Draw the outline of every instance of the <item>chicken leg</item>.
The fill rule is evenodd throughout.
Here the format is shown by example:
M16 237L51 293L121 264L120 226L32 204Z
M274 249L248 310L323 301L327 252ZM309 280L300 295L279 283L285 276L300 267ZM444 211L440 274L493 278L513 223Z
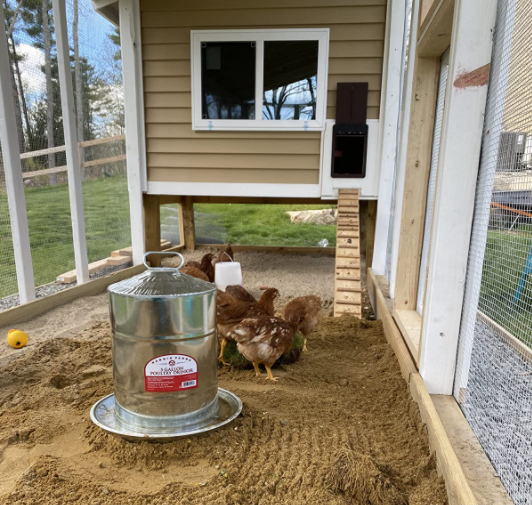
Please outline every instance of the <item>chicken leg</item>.
M222 363L223 365L230 366L230 364L224 361L224 351L227 344L227 340L223 338L222 337L221 343L221 347L220 354L218 358L218 361Z
M304 352L306 352L308 350L307 347L307 338L304 338L304 344L302 350Z
M253 364L255 371L256 376L259 377L261 374L260 369L257 363L253 362Z
M267 365L265 363L265 367L268 375L267 375L266 379L275 382L279 379L273 376L271 368Z

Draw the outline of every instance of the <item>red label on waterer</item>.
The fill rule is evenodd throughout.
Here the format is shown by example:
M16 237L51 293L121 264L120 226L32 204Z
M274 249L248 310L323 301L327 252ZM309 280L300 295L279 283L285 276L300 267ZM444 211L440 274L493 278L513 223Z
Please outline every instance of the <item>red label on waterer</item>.
M149 361L145 366L144 377L145 375L145 392L165 392L178 391L198 387L198 369L196 360L190 356L178 354L170 354L156 357Z

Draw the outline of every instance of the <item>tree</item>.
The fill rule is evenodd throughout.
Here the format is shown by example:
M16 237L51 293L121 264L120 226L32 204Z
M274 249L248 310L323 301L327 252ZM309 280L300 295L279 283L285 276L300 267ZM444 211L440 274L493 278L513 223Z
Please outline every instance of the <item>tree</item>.
M21 114L21 108L20 97L24 100L23 96L22 83L20 77L20 72L18 64L19 58L16 53L15 42L14 44L13 33L21 6L19 2L15 9L11 9L7 1L8 0L4 0L3 9L4 7L5 25L6 34L10 43L9 52L11 64L11 76L13 96L15 103L15 116L19 140L19 147L21 152L25 152L25 138ZM15 78L15 72L18 76L18 84Z
M82 142L84 138L83 101L82 75L79 51L79 37L78 33L79 17L79 7L78 0L73 0L73 41L74 59L75 81L76 107L77 130L78 142ZM80 163L84 163L84 150L81 148L80 155ZM82 180L84 179L85 173L84 167L81 171Z

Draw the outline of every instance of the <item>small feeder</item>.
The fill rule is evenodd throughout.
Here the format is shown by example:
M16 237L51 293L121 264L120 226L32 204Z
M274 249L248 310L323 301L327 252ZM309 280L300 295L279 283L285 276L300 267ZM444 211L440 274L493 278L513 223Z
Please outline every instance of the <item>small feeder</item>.
M91 409L91 420L107 431L129 438L144 438L165 439L191 435L212 430L230 422L238 416L242 407L241 401L233 394L217 387L216 288L213 284L180 273L178 268L149 268L145 261L149 252L143 258L148 270L139 275L112 285L108 288L112 334L114 393L98 401Z

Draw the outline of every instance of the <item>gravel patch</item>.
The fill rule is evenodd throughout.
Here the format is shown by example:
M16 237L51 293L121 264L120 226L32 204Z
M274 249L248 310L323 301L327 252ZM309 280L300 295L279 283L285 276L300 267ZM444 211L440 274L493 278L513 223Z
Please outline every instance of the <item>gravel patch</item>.
M468 382L466 402L462 406L463 412L501 479L510 496L517 505L532 505L532 363L510 345L491 327L482 321L477 319L475 327L475 336Z

